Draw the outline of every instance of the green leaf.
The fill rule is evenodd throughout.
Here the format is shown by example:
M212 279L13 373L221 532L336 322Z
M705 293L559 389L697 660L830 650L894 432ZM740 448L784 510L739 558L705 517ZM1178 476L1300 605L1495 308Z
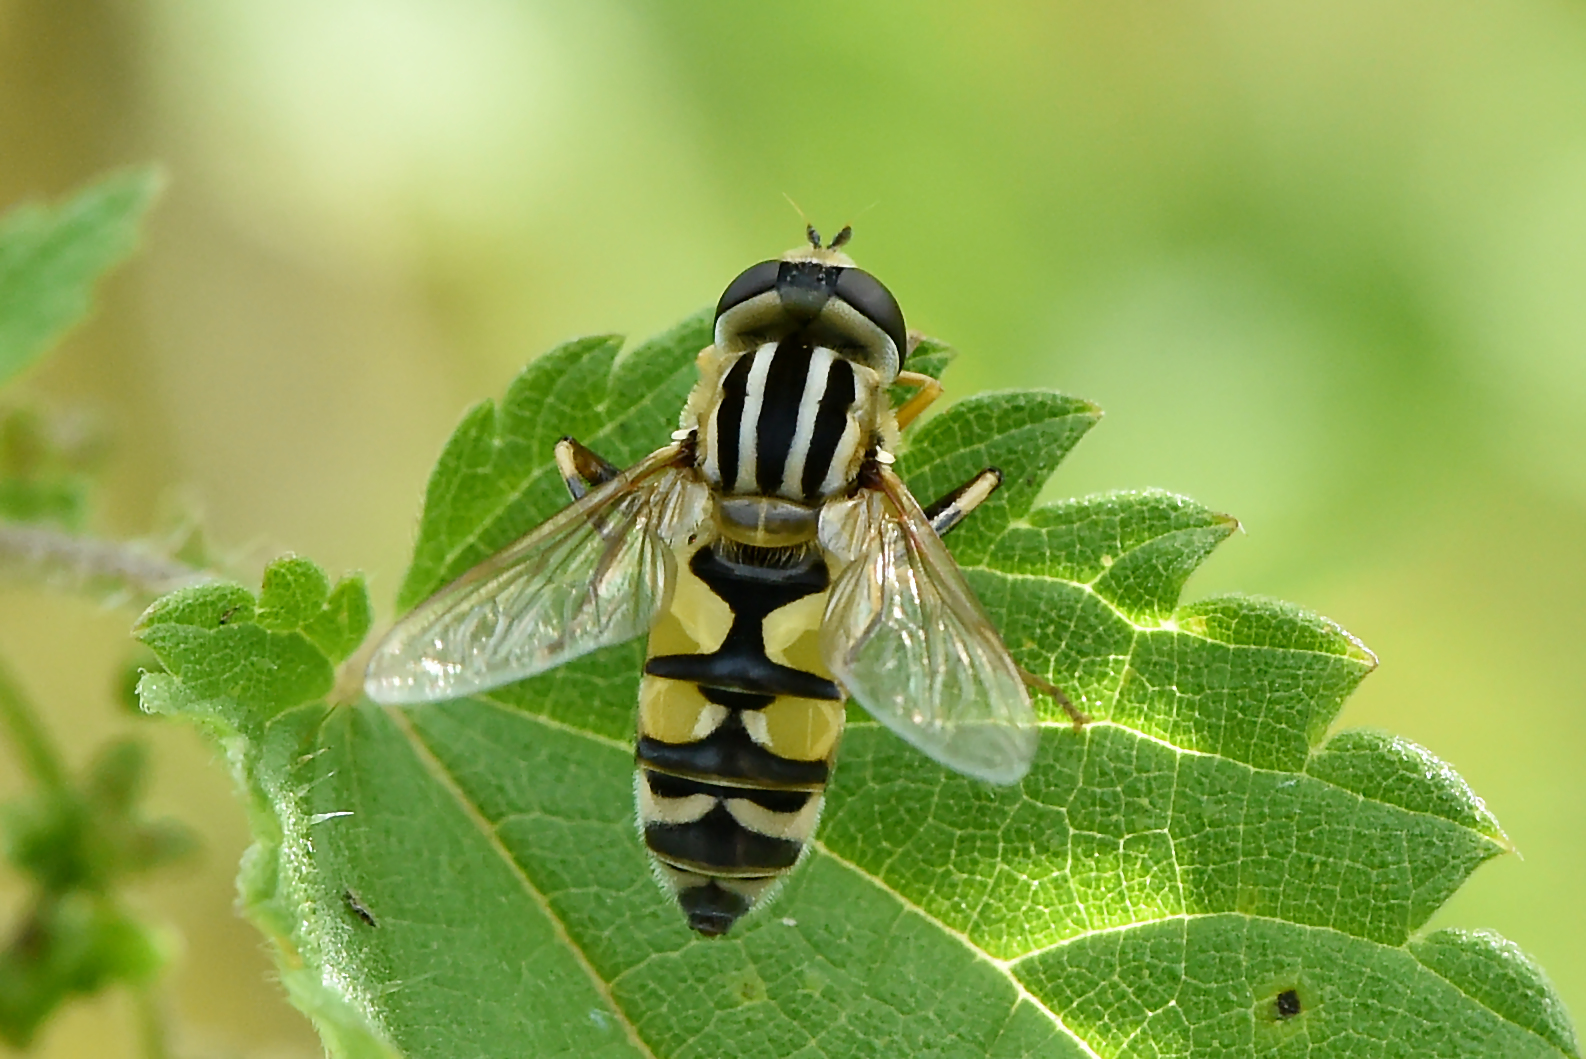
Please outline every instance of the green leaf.
M92 430L85 431L79 417L46 415L35 408L0 408L0 518L14 522L53 523L73 530L81 527L87 516L91 465L97 461L101 447Z
M139 169L106 177L56 207L23 205L0 217L0 385L4 385L46 351L60 335L86 315L94 283L102 274L128 256L137 239L139 223L162 182L152 170Z
M187 692L215 705L230 723L241 725L329 695L335 682L335 665L352 652L368 631L371 611L361 576L344 579L332 590L323 572L308 560L290 556L275 561L267 568L259 600L238 585L217 583L182 589L161 598L141 616L134 630L169 672L180 677Z
M146 750L129 739L104 747L79 783L43 783L27 795L0 806L0 846L7 860L33 882L29 903L0 949L0 1041L17 1048L27 1046L43 1023L72 996L93 994L115 984L143 985L155 978L169 961L174 945L163 930L145 923L124 906L116 890L122 881L191 854L197 842L191 831L174 819L147 820L139 807L146 771Z
M472 408L447 444L430 478L413 559L397 600L400 609L407 609L531 528L540 516L566 500L565 486L548 455L557 439L569 434L622 466L667 443L694 377L693 359L710 340L712 317L703 311L619 359L620 337L600 336L567 342L537 359L513 382L499 408L487 400Z
M338 663L351 654L366 636L372 623L372 612L362 575L353 575L342 579L333 588L322 571L310 561L293 556L287 556L272 563L266 570L255 621L263 627L280 632L300 631L324 653L330 663Z
M906 357L905 369L939 379L956 355L956 351L944 343L921 335ZM916 392L915 387L900 383L894 385L891 390L892 403L896 408Z
M147 750L139 741L123 740L102 747L80 785L39 790L0 806L0 837L6 859L21 872L31 877L41 893L56 894L82 890L109 895L117 881L158 868L189 855L197 848L196 836L173 818L146 820L137 803L142 797L147 764Z
M918 428L901 461L909 484L926 502L993 463L1007 483L949 542L1020 663L1062 685L1096 721L1079 733L1045 700L1043 746L1027 779L998 789L944 771L868 720L846 735L818 842L771 908L717 941L698 939L654 883L632 823L632 717L643 645L621 645L485 697L402 710L327 703L218 679L262 660L244 651L304 619L294 608L215 586L155 606L142 631L171 672L143 679L145 709L198 718L220 735L255 815L258 843L243 868L244 905L277 944L296 1001L340 1039L406 1056L544 1055L647 1056L1579 1055L1572 1030L1542 973L1508 944L1484 935L1420 934L1426 920L1480 863L1510 848L1496 822L1454 772L1418 746L1370 732L1327 734L1340 706L1376 659L1337 625L1287 604L1232 595L1179 605L1184 580L1235 525L1232 519L1165 492L1121 493L1031 508L1050 472L1099 416L1093 405L1057 394L1020 392L969 397ZM702 316L622 357L608 338L566 345L525 371L499 410L482 405L459 427L434 474L404 600L416 599L564 504L549 451L569 431L621 462L664 442L708 331ZM223 613L257 632L246 645L204 641ZM170 624L192 635L159 642Z
M1447 980L1454 989L1517 1025L1527 1027L1568 1055L1579 1051L1574 1029L1562 1004L1550 988L1534 989L1533 983L1546 981L1545 973L1512 943L1488 931L1441 930L1410 944L1411 951L1424 967Z
M939 340L926 336L921 336L917 344L909 352L905 366L908 370L921 373L939 379L956 356L956 350Z

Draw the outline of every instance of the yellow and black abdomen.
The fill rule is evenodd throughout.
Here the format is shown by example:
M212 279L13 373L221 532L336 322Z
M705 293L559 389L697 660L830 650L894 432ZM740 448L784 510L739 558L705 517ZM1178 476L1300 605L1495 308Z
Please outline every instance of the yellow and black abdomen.
M680 558L678 582L669 609L653 627L640 695L636 788L640 826L662 880L675 895L693 930L718 936L761 901L797 863L814 832L843 722L842 694L819 659L818 638L830 575L815 544L763 549L718 539Z

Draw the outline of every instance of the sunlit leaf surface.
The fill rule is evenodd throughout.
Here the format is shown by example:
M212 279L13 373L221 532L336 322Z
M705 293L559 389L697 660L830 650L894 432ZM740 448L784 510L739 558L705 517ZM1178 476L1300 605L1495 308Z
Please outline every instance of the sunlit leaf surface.
M236 587L195 588L155 606L140 627L170 672L144 678L146 708L196 718L222 737L254 810L259 841L243 866L244 903L280 948L285 984L340 1054L428 1056L1550 1056L1579 1054L1568 1019L1539 969L1496 935L1419 929L1476 866L1509 848L1500 828L1459 777L1423 749L1385 735L1327 730L1342 703L1376 660L1333 623L1283 603L1234 596L1177 605L1183 581L1235 524L1186 499L1158 492L1116 494L1030 509L1047 476L1099 415L1090 404L1053 393L1001 393L966 399L918 428L901 465L912 488L927 501L990 463L1007 471L1007 486L952 538L953 550L1020 663L1062 685L1096 721L1076 734L1051 702L1036 766L1018 788L993 788L946 772L862 718L846 736L818 843L781 897L725 940L699 940L653 881L631 821L631 719L643 648L624 644L488 697L398 711L326 702L339 663L368 622L360 584L330 587L299 559L271 570L260 602ZM404 601L417 599L564 503L548 454L555 437L572 432L621 463L657 446L672 428L709 323L702 316L619 358L616 339L569 343L528 368L500 408L482 404L461 425L434 472Z

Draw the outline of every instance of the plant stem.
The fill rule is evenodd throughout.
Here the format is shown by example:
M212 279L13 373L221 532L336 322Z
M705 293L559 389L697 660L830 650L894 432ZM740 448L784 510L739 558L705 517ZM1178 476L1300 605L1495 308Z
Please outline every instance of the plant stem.
M141 1059L170 1059L169 1028L163 1007L151 988L139 988L132 991L140 1048Z
M24 770L41 786L53 791L65 790L68 782L66 769L42 724L35 709L14 679L7 665L0 659L0 721L8 733Z
M178 587L207 580L209 575L184 563L127 543L71 534L53 528L0 521L0 570L17 570L46 578L62 576L86 584L104 583L142 596L157 596Z

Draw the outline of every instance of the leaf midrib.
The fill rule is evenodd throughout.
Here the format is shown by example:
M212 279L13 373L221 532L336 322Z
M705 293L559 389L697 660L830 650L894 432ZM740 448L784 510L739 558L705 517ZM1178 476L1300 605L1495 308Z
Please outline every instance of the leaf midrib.
M386 707L383 712L412 748L416 758L432 779L451 795L459 808L491 849L508 867L548 921L556 938L584 972L596 992L611 1011L634 1049L646 1059L658 1059L640 1035L635 1025L583 950L573 938L564 922L529 876L526 867L506 848L497 831L476 803L468 797L456 779L419 734L403 711L393 707ZM585 736L602 743L606 741L586 732Z

